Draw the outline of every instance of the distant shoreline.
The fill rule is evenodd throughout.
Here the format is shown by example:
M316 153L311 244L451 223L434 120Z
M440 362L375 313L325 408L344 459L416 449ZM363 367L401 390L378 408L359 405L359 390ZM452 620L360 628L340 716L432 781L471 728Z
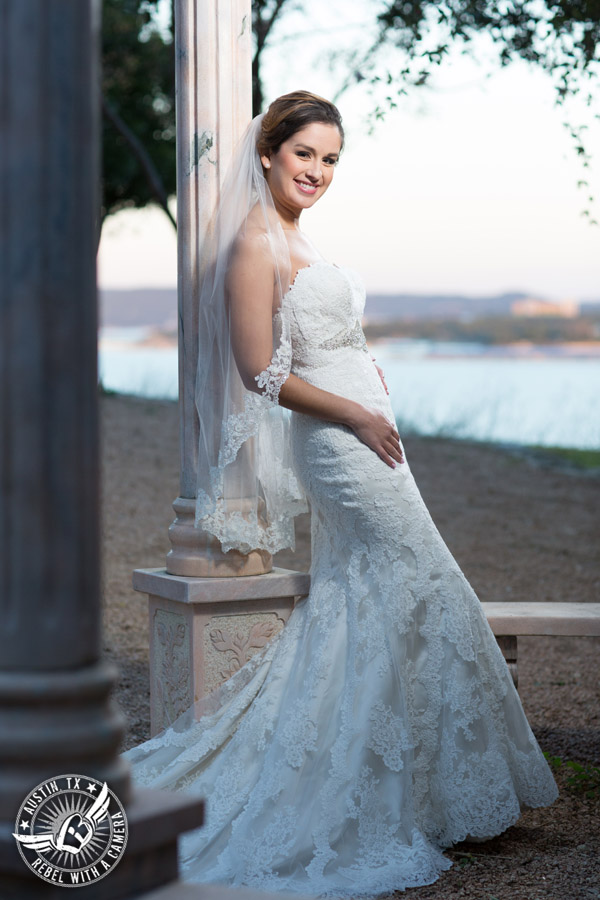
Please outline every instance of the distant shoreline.
M478 340L465 338L453 340L443 340L426 337L402 337L370 336L366 330L367 343L371 346L397 348L399 356L403 347L413 351L419 349L418 355L424 358L469 358L474 356L520 358L564 358L568 359L583 358L600 358L600 340L561 341L538 343L526 340L517 340L505 343L488 343ZM102 349L176 349L178 345L176 333L151 326L107 327L99 329L99 343ZM459 349L464 346L464 353Z
M571 341L536 343L531 341L519 340L507 343L491 344L475 341L464 340L448 341L412 337L410 338L367 338L369 345L374 346L398 347L400 357L403 346L423 345L423 358L471 358L475 356L483 357L512 358L526 359L531 358L573 359L578 358L600 358L600 340L580 341ZM457 348L465 347L463 353Z

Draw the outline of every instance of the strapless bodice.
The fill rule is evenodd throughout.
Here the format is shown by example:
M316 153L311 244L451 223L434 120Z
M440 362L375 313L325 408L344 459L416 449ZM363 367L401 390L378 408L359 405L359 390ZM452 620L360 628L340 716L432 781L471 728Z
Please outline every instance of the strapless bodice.
M359 275L350 269L338 266L321 259L313 263L300 269L284 298L283 305L288 317L292 342L292 365L315 366L326 364L331 361L330 351L352 347L369 353L361 325L367 293Z
M283 299L282 310L288 321L291 341L291 372L317 387L380 409L393 422L394 417L388 396L373 362L361 325L366 299L366 289L359 275L352 269L335 265L322 259L300 269Z

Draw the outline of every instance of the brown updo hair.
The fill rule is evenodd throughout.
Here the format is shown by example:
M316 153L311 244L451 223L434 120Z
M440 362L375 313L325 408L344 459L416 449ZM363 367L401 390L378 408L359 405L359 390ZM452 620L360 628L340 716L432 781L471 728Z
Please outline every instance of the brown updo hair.
M312 123L321 123L334 125L338 128L341 138L340 154L344 144L344 133L341 116L336 106L325 98L307 91L294 91L278 98L271 103L264 115L261 125L261 131L257 141L258 156L276 154L281 145L294 134Z

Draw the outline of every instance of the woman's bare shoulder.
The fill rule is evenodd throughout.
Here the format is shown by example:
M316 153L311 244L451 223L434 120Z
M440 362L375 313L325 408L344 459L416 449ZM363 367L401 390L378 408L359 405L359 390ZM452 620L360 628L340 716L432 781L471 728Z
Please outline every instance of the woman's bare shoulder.
M258 259L271 257L269 238L265 231L253 230L246 229L243 233L239 232L232 243L231 252L231 259L248 261L254 258Z
M274 268L273 255L269 237L265 230L257 227L247 227L244 231L240 231L232 243L229 261L229 271L230 277L238 277L262 275L271 278Z
M266 295L271 303L275 266L269 240L267 235L258 231L252 232L246 231L237 235L232 245L226 277L226 283L230 293L243 295L247 299L252 293L258 296Z

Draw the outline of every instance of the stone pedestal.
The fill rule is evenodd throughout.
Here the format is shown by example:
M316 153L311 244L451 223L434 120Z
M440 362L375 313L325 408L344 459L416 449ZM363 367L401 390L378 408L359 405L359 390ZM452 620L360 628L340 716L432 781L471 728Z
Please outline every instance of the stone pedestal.
M151 734L157 734L193 703L216 688L239 668L283 628L297 600L309 592L310 574L275 567L267 575L223 578L195 578L169 575L164 568L134 570L133 587L149 595L150 644Z

